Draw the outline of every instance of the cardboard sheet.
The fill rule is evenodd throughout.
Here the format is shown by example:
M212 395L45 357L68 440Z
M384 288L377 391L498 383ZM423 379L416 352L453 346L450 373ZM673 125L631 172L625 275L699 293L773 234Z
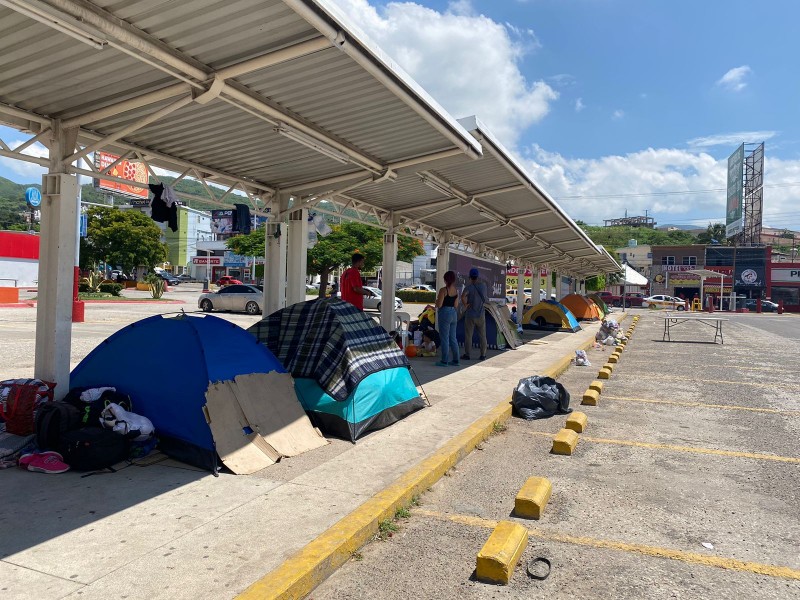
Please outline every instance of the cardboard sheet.
M328 444L327 440L313 427L296 395L291 375L273 372L237 376L234 381L212 383L207 390L204 411L216 445L217 451L224 465L237 474L250 474L277 462L282 457L291 457Z
M209 386L206 396L205 414L214 439L217 451L224 464L236 474L249 474L260 470L276 462L280 456L266 444L257 444L256 439L261 437L256 433L246 434L244 428L249 425L238 402L231 382L220 382Z
M235 376L235 389L239 404L253 430L259 433L264 439L280 456L291 457L325 445L327 441L312 425L297 397L291 374L272 372Z

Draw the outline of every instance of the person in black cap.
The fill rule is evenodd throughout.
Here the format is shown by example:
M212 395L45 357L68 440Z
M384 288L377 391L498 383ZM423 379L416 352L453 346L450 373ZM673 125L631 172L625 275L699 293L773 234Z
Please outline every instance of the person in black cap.
M474 328L477 327L480 341L480 353L479 360L486 360L487 344L486 324L484 306L487 300L488 291L485 283L479 280L479 270L474 267L469 270L469 282L465 287L461 297L466 309L464 317L465 321L465 352L461 359L470 360L470 350L472 343Z

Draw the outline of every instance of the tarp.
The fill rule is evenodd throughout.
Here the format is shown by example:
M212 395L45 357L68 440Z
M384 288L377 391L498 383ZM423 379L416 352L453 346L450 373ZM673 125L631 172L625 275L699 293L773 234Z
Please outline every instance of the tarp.
M132 397L134 412L150 419L155 427L160 449L173 458L215 471L217 463L213 437L204 415L205 395L210 382L233 380L237 375L254 373L285 372L279 361L244 329L232 323L210 315L199 317L184 315L174 318L166 318L158 315L130 324L99 344L72 372L70 382L72 388L110 386Z
M553 300L544 300L531 308L524 314L522 322L524 328L530 329L547 328L558 328L563 331L576 332L582 329L574 315L563 305L557 301Z
M626 264L623 264L624 285L645 286L649 284L648 279Z
M346 401L355 390L361 380L371 373L390 368L409 366L408 359L384 330L370 317L352 305L336 298L328 298L298 303L271 314L247 329L262 344L272 352L294 378L314 378L327 394L339 401Z
M567 308L578 320L593 321L598 320L602 318L595 304L588 299L578 294L573 293L566 296L561 300L561 304Z

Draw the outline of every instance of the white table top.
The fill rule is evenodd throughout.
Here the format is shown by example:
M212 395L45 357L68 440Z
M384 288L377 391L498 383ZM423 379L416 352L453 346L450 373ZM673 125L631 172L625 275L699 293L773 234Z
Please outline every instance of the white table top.
M720 317L713 317L695 316L690 313L688 315L682 314L676 314L668 313L662 317L666 320L675 319L689 320L704 321L728 321L728 318Z

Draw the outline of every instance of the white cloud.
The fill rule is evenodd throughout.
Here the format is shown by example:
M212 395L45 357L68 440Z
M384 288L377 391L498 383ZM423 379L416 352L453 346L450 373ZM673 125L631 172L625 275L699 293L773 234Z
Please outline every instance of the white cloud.
M633 215L643 214L646 209L663 224L696 222L702 226L710 220L723 220L725 213L725 190L727 181L727 158L716 159L707 153L676 149L649 149L621 156L608 156L596 159L570 159L534 146L522 160L530 174L574 218L593 224L602 224L603 220L623 216L626 210ZM800 229L800 214L794 208L800 185L800 160L781 160L767 158L765 164L764 225ZM676 193L674 192L713 190L701 193Z
M765 130L763 131L749 131L715 134L691 139L686 142L690 147L697 148L708 148L716 146L730 146L733 148L737 147L744 142L759 142L768 140L778 135L778 132Z
M578 98L575 102L574 107L576 112L580 112L585 108L585 104L583 103L582 98Z
M366 0L333 0L336 5L380 46L450 113L457 117L478 115L506 146L515 146L521 132L547 115L553 102L560 96L546 81L528 81L520 70L519 63L523 56L539 45L532 30L522 30L499 23L476 13L469 2L453 2L444 13L410 2L392 2L378 10Z
M25 183L39 183L42 175L48 170L37 164L7 157L0 157L0 166L9 170L18 175L27 179ZM44 158L48 157L48 149L43 145L37 142L22 151L23 154L40 158ZM6 142L12 150L24 143L23 139Z
M618 109L612 113L612 119L617 120L624 118L625 114L624 110Z
M716 85L735 92L743 90L747 85L745 79L752 71L749 66L745 65L733 68L726 72L716 83Z

